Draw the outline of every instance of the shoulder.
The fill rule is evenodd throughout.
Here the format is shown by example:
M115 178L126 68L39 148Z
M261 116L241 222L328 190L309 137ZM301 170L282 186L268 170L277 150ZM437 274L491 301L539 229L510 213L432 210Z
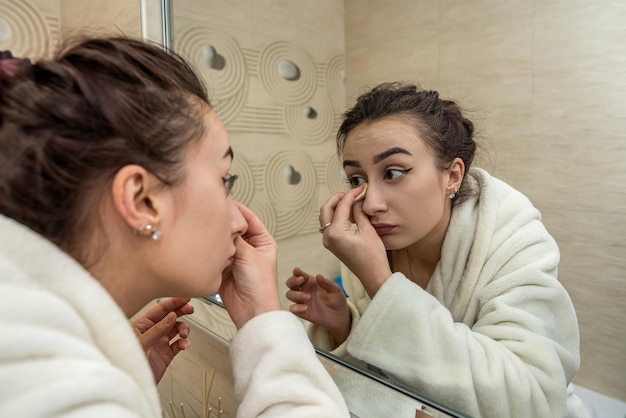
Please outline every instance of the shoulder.
M74 260L51 243L28 228L8 218L0 216L0 229L2 233L0 239L0 286L4 300L0 307L0 321L9 320L11 325L26 327L23 329L52 328L60 332L67 332L71 334L89 336L90 331L75 308L63 295L67 293L80 294L83 286L78 277L87 274Z
M126 318L103 287L70 256L31 230L5 217L0 216L0 292L4 300L0 304L0 325L3 331L0 336L0 375L10 375L12 384L0 391L0 416L16 416L11 411L18 411L20 415L37 416L41 414L38 408L45 404L46 414L59 416L78 411L86 411L82 416L98 416L103 411L116 411L115 416L136 416L136 411L159 410L149 396L156 398L153 379L142 350Z
M483 253L484 260L488 259L492 262L500 259L499 263L510 263L514 259L529 261L529 258L539 257L544 260L550 260L550 264L555 268L560 258L558 245L543 223L541 213L525 195L510 185L479 168L471 168L470 173L470 183L476 192L476 197L460 205L453 212L453 216L458 216L458 222L471 222L473 226L473 253Z
M4 299L0 306L0 325L3 331L0 341L0 345L7 348L0 351L0 363L6 364L19 360L21 366L28 368L28 362L35 362L37 358L44 358L53 361L55 357L62 358L70 353L79 354L88 358L101 358L97 348L92 344L93 334L90 326L71 304L39 281L54 281L54 275L38 278L23 269L10 258L0 252L0 293ZM81 292L80 286L75 286L74 291ZM10 344L10 340L15 340L16 344Z
M507 183L493 176L481 168L472 168L470 172L471 184L477 195L474 201L478 215L483 223L493 223L493 230L494 234L503 229L506 233L512 233L516 230L529 230L543 234L549 234L543 225L541 212L534 205L526 195Z
M143 356L143 352L127 319L106 289L74 259L49 241L19 223L0 215L0 293L4 299L0 306L0 321L3 327L10 327L22 337L20 342L23 346L32 342L33 353L37 350L45 351L52 356L53 351L58 349L59 355L69 352L76 353L83 349L82 357L100 359L105 351L110 356L123 346L127 355ZM132 341L124 344L119 339ZM0 339L6 338L4 333Z
M478 196L480 201L488 201L488 203L498 202L501 207L514 206L531 209L531 208L538 212L528 197L520 191L504 181L492 175L485 170L477 167L472 167L468 174L468 179L470 186Z
M150 410L146 394L123 366L102 349L102 341L108 339L114 340L124 347L127 334L121 335L112 327L104 330L97 327L68 301L11 265L0 255L0 293L4 301L0 304L0 376L11 376L11 385L4 385L0 395L0 416L40 416L42 404L46 414L58 416L74 413L81 416L103 416L110 413L116 416L138 416L141 409L146 413ZM127 351L130 360L142 365L142 359ZM98 301L93 301L95 313L107 317L107 311L103 312L98 310ZM74 291L81 295L81 286L75 286ZM119 356L125 355L120 349Z

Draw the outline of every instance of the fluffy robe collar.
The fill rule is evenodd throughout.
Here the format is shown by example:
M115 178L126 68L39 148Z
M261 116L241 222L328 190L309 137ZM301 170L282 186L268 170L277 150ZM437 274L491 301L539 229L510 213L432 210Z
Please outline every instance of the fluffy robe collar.
M33 287L49 292L66 302L84 321L93 342L110 362L132 376L148 397L149 409L153 410L155 416L161 416L160 407L154 379L148 362L128 319L106 290L78 262L49 241L25 226L7 217L0 215L0 281L10 284Z

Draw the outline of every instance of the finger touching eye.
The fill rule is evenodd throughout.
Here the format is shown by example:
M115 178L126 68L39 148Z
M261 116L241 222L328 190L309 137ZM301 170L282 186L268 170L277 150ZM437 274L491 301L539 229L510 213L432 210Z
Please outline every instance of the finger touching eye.
M354 188L358 187L366 182L365 178L364 178L360 176L352 176L346 180L347 184L348 182L352 188Z
M359 201L364 199L365 198L368 186L368 183L363 183L363 190L358 194L354 200L354 203L359 202Z

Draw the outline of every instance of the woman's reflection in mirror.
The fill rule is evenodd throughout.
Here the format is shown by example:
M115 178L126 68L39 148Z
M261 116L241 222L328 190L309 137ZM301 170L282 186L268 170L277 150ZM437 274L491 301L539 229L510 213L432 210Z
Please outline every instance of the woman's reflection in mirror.
M308 331L315 345L339 355L355 359L430 398L474 417L541 417L586 416L586 411L570 390L570 384L580 365L578 321L570 297L558 280L559 248L541 221L541 215L526 196L482 169L472 166L476 148L474 126L458 103L412 84L398 82L380 84L359 97L353 107L344 113L336 141L350 191L334 194L321 206L319 218L325 246L342 262L342 280L349 297L331 280L296 267L287 282L291 312L312 323ZM367 184L367 192L363 201L354 202Z

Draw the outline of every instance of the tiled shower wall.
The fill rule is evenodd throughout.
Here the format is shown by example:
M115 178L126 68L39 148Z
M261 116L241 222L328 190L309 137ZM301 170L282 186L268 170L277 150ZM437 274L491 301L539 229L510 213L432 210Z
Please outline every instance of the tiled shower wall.
M347 103L352 103L363 85L372 85L381 81L411 80L461 102L479 127L482 149L477 164L524 192L542 212L546 226L558 242L561 250L560 279L573 298L580 323L582 364L575 382L599 392L626 401L626 266L626 59L626 2L601 0L468 0L464 1L446 0L345 0Z

